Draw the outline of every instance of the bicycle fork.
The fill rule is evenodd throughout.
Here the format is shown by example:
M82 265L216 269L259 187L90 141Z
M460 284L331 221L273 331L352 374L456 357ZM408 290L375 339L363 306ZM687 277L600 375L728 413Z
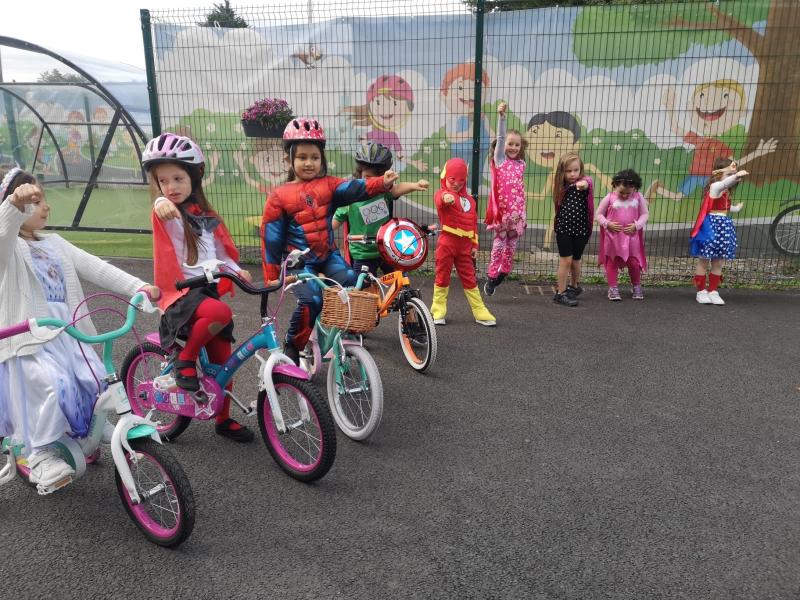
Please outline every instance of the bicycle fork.
M278 395L273 380L273 372L282 373L289 376L309 381L310 377L307 372L296 366L292 360L280 351L270 351L269 357L265 360L258 352L254 356L260 361L259 374L259 389L266 392L275 426L279 433L284 434L290 429L295 429L304 423L308 423L312 419L304 398L298 398L298 404L301 418L300 422L292 423L287 426L282 413L278 399ZM253 402L251 409L255 408Z

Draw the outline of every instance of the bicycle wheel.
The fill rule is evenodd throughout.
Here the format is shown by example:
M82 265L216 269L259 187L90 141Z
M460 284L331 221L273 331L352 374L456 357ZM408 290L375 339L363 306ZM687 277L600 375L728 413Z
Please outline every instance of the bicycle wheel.
M424 372L431 368L435 362L438 348L437 335L432 316L428 308L420 298L411 297L400 310L398 317L398 332L402 351L408 363L417 371Z
M327 379L328 400L336 424L345 435L356 441L364 441L377 429L381 419L383 410L383 393L381 377L374 360L367 350L360 346L352 345L344 345L345 355L340 363L335 358L329 365Z
M146 405L136 392L137 387L143 383L151 381L161 373L168 354L166 350L152 343L146 342L130 350L122 363L121 372L121 379L126 389L133 412L139 416L145 416L152 407ZM161 423L156 427L160 436L167 441L173 441L191 424L191 418L157 410L153 414L153 419Z
M336 434L330 413L318 390L311 382L282 374L273 373L273 381L278 397L278 401L287 431L283 433L279 433L272 415L271 406L265 390L260 391L258 398L258 417L260 430L265 443L272 457L287 474L301 482L311 482L324 476L332 466L336 453Z
M117 490L127 513L148 540L155 544L166 547L175 547L187 540L193 530L195 519L195 503L191 486L181 466L168 449L149 438L130 440L130 445L137 457L134 463L130 454L126 457L132 473L136 488L141 500L139 504L134 504L122 482L119 472L115 468L115 478Z
M780 212L775 218L770 226L769 233L770 239L774 247L779 251L785 254L793 256L800 256L800 204L786 208Z

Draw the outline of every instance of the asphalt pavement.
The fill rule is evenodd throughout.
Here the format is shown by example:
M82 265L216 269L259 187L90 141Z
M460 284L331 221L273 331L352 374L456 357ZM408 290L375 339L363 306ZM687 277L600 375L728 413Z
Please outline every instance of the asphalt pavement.
M394 319L382 323L366 340L380 368L385 392L385 413L377 433L364 444L339 436L336 462L327 476L311 486L291 480L275 465L259 436L253 444L238 445L217 436L209 422L195 422L171 447L190 478L198 506L194 535L176 551L149 545L127 517L115 491L112 460L106 456L70 487L45 498L18 481L0 489L0 590L6 598L112 598L136 596L160 598L554 598L799 598L800 586L800 292L723 290L726 307L696 305L691 288L645 288L646 300L610 303L601 287L588 287L577 309L553 305L550 289L507 281L487 303L499 321L495 329L474 324L457 280L453 280L446 326L439 328L439 358L429 375L416 374L402 359ZM258 326L258 300L240 293L232 300L239 339ZM248 365L236 379L236 394L248 401L256 396L255 365ZM148 279L152 267L148 261L114 260L117 265ZM417 275L412 279L430 302L433 280ZM135 341L130 337L117 346L117 364ZM289 297L282 313L284 327L293 302ZM143 320L141 332L152 330L154 321Z

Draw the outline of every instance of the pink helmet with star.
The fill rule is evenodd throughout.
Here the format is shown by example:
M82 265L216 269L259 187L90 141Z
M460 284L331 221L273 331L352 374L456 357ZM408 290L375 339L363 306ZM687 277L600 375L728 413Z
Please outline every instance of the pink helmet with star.
M370 85L367 91L367 103L371 102L377 95L385 95L398 100L404 100L410 103L413 109L414 95L411 85L403 78L397 75L381 75Z
M309 142L318 144L324 149L326 142L324 130L317 120L313 119L299 118L295 118L286 125L283 135L284 146L287 150L292 143L299 142Z

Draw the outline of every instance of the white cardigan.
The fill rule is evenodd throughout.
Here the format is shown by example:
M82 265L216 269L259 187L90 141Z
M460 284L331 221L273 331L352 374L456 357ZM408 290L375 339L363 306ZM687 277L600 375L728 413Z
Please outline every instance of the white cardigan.
M40 283L35 273L31 255L27 242L18 236L20 227L30 216L6 200L0 204L0 327L7 327L34 317L44 317L49 315L48 306ZM78 277L80 277L98 286L129 297L147 283L72 245L58 235L48 234L58 244L63 271L67 304L71 314L85 297ZM0 340L0 363L14 356L35 354L40 345L21 346L33 339L28 333ZM95 335L96 331L89 317L77 322L77 329L89 335ZM78 316L90 312L85 304L79 311Z

